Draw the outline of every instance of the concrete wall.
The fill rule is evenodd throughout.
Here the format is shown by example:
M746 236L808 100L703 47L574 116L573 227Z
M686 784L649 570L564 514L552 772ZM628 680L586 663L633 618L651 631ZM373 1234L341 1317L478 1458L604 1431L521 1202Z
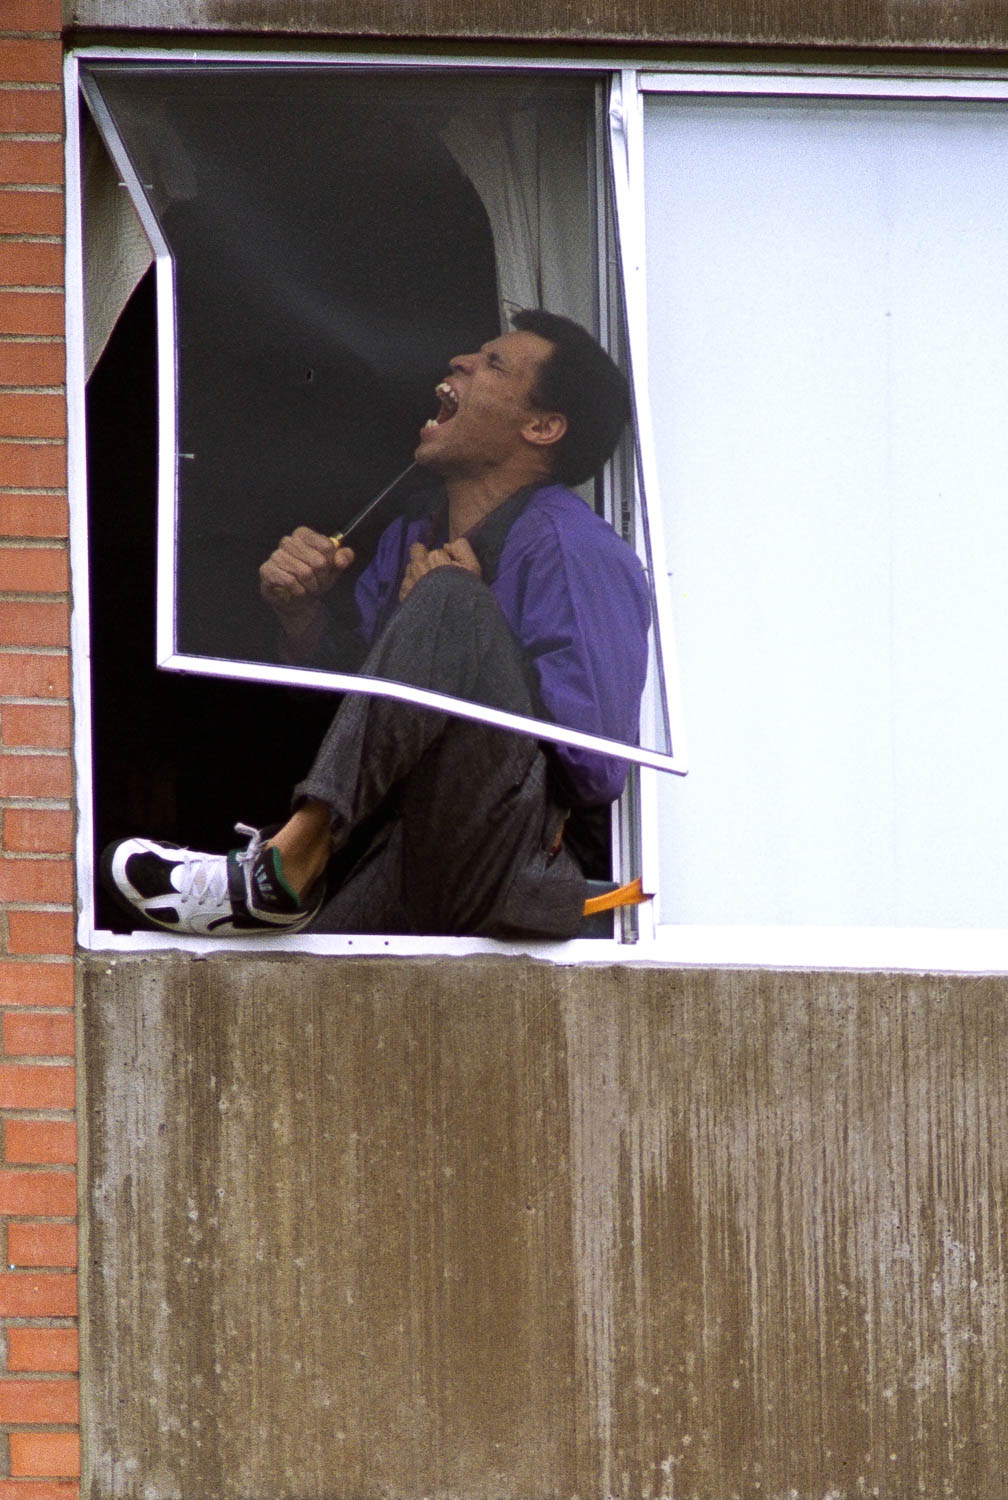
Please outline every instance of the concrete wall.
M88 957L81 970L87 1192L83 1322L85 1496L310 1500L333 1497L761 1497L947 1496L991 1500L1006 1491L1008 1032L1003 981L894 976L557 968L522 960L406 961Z
M78 957L81 1075L84 1496L89 1500L288 1500L675 1496L675 1500L843 1500L864 1495L994 1500L1006 1495L1008 1028L1004 979L548 967L524 960L386 961L222 956L208 961L161 953L150 957ZM1008 13L999 0L838 0L809 7L798 0L596 0L584 5L503 0L65 0L69 39L119 30L265 37L563 40L938 49L929 58L1008 47ZM73 1464L46 1453L10 1472L43 1476L23 1500L54 1500ZM38 1004L37 966L15 948L9 966ZM43 950L52 970L70 939ZM39 1332L70 1333L54 1315Z
M817 0L813 5L804 0L590 0L575 5L568 0L375 0L64 0L64 23L84 27L194 29L241 32L341 34L346 36L511 38L538 41L560 38L668 43L695 42L970 48L986 49L1008 45L1008 18L1001 0Z

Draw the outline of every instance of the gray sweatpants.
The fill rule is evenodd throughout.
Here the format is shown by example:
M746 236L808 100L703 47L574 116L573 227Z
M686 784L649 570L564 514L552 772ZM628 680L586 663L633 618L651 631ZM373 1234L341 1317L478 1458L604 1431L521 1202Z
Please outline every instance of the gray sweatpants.
M309 797L329 804L336 849L366 820L379 815L372 840L313 922L312 931L571 937L579 927L586 889L585 877L565 849L552 853L564 814L549 799L546 757L533 737L387 698L351 692L343 699L306 778L295 789L294 806ZM520 714L538 716L520 649L487 585L457 567L442 567L423 577L385 627L360 668L361 674L398 681Z

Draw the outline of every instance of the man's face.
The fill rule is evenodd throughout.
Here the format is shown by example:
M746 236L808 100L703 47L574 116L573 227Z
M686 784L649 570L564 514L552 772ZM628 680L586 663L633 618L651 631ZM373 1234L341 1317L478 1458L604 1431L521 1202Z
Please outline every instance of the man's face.
M529 331L514 330L487 343L476 353L457 356L450 361L448 375L437 391L441 404L438 416L422 428L415 456L417 461L446 476L478 476L500 466L528 448L524 431L538 414L531 398L541 366L553 350L549 341Z

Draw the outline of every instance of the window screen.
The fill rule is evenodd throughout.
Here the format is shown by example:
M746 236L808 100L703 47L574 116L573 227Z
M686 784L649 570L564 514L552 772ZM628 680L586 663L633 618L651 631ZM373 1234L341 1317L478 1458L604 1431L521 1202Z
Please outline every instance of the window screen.
M158 658L163 667L388 692L386 685L325 673L293 674L278 658L276 622L259 600L257 569L281 536L301 523L331 534L410 465L419 427L436 409L434 390L451 355L472 350L497 334L518 305L546 306L607 334L619 325L604 252L609 209L597 129L597 82L573 73L353 69L331 67L91 63L82 75L85 96L158 260L159 502ZM652 594L656 581L634 484L621 482L622 462L583 494L638 550ZM428 476L413 471L353 538L360 571L385 527L398 515L421 515L438 504ZM621 743L625 757L676 769L666 695L658 693L639 742ZM515 720L549 738L616 748L589 728ZM650 630L650 678L661 681L660 632ZM454 704L458 711L482 714L481 706Z

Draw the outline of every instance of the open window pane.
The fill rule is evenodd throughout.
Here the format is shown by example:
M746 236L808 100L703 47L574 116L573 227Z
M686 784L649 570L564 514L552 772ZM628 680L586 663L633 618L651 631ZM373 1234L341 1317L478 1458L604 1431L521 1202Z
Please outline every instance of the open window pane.
M644 102L650 364L675 616L691 735L692 773L685 783L660 782L663 923L946 927L1005 926L1008 856L1004 744L1008 721L1004 602L1008 592L1008 516L1002 495L1008 456L1008 306L1003 287L1008 253L1008 109L1002 104L812 98L649 95Z
M417 696L415 691L331 671L295 672L278 660L275 621L258 599L258 567L283 535L301 523L332 534L410 463L420 426L436 409L434 390L450 357L493 339L515 305L543 305L597 329L601 320L594 80L572 74L352 69L321 66L148 66L90 64L84 87L109 148L129 166L124 175L155 224L174 277L162 276L160 316L161 483L160 664L180 670ZM671 750L666 713L649 714L640 744L636 725L526 720L429 694L424 700L578 745L620 748L627 758L668 766ZM437 506L428 475L413 472L353 537L360 574L396 515L424 515ZM633 503L608 487L585 495L645 554L646 533ZM176 440L168 452L163 411L174 394ZM617 644L623 635L616 602L605 638Z

